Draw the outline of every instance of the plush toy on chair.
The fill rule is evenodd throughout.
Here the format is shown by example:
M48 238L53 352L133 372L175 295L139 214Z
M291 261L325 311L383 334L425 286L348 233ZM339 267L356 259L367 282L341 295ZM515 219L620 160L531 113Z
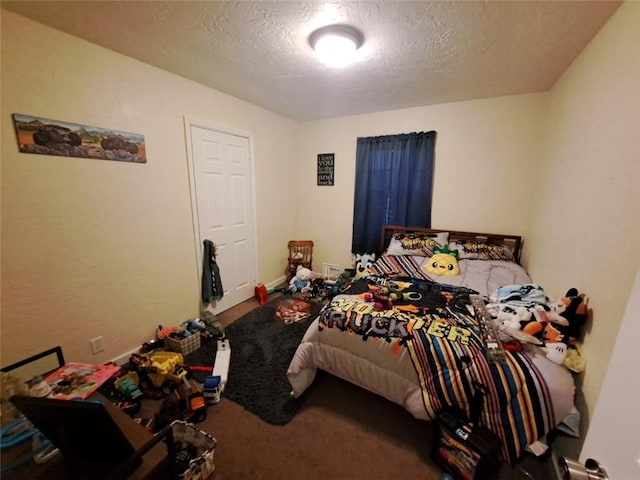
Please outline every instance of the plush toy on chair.
M298 266L296 270L295 276L290 280L289 287L289 292L294 293L298 292L303 293L309 292L311 285L312 271L309 269L302 266Z

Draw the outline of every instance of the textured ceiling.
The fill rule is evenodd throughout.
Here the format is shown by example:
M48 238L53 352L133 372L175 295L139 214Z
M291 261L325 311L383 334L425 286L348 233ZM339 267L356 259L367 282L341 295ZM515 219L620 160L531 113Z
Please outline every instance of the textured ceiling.
M102 46L198 82L296 120L307 120L489 97L545 91L551 87L622 2L596 1L490 1L311 1L234 1L1 1L3 8ZM361 29L366 38L355 65L342 69L331 69L320 64L314 57L306 39L314 29L332 23L349 23Z

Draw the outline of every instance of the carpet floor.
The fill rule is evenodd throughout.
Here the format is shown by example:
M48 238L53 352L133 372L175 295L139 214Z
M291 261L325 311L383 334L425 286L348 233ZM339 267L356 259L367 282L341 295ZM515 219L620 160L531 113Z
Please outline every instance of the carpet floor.
M231 352L227 383L223 392L223 396L234 401L266 422L275 425L283 425L292 420L296 413L298 404L290 395L291 388L286 375L287 369L299 343L310 324L322 307L322 303L310 303L309 317L297 322L286 324L275 319L275 311L278 303L291 298L285 297L272 300L266 305L249 312L226 327L225 334L230 344ZM212 365L216 355L215 341L208 341L202 345L200 349L186 356L184 361L188 365Z
M330 375L320 372L314 383L301 398L295 415L286 425L273 425L263 420L239 404L223 396L219 403L208 407L207 418L196 426L217 438L215 454L216 469L210 480L382 480L401 478L428 480L440 480L443 471L429 458L435 431L434 423L417 420L402 408L378 396ZM495 480L552 480L549 457L538 458L526 453L516 469L504 464ZM3 480L56 480L65 478L58 458L42 465L32 464L28 467L2 476ZM226 327L258 306L254 300L250 300L219 315L219 319ZM161 400L145 400L137 417L152 418L160 406Z
M284 425L274 425L264 421L237 403L223 396L219 404L209 406L207 419L197 425L202 429L212 434L218 441L215 454L216 468L211 480L334 480L384 480L402 477L426 480L439 480L444 472L430 459L430 451L435 432L435 424L416 419L402 408L380 397L333 376L319 372L315 382L300 399L298 410L292 420ZM526 454L515 468L503 463L496 480L548 480L552 478L548 457L539 458ZM218 316L225 326L257 307L257 303L251 300ZM155 407L146 401L142 411L152 412Z

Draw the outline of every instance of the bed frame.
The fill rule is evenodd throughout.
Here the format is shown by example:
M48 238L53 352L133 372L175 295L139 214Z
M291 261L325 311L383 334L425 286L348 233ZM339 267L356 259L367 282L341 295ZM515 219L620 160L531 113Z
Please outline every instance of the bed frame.
M481 242L494 245L501 245L510 249L513 253L516 262L520 263L520 258L522 247L522 237L515 235L487 233L470 232L449 230L391 225L382 225L381 236L380 251L384 252L392 236L399 233L405 234L410 233L427 234L432 233L449 232L449 241L457 240L466 241Z

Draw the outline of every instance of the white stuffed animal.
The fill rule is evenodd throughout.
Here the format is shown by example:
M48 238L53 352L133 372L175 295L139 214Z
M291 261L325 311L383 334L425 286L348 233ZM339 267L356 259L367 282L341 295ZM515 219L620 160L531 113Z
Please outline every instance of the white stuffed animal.
M299 265L296 270L296 275L290 280L289 287L289 291L292 293L298 292L305 293L309 291L311 287L312 270Z
M499 339L503 342L513 341L513 338L510 332L521 330L523 324L531 318L531 313L527 308L520 306L516 306L498 303L491 303L486 306L487 310L491 316L494 324L498 330Z
M522 306L517 306L505 304L493 304L486 307L495 319L496 318L498 327L503 330L508 327L513 329L520 330L523 324L520 322L528 322L531 318L531 312L526 308Z

